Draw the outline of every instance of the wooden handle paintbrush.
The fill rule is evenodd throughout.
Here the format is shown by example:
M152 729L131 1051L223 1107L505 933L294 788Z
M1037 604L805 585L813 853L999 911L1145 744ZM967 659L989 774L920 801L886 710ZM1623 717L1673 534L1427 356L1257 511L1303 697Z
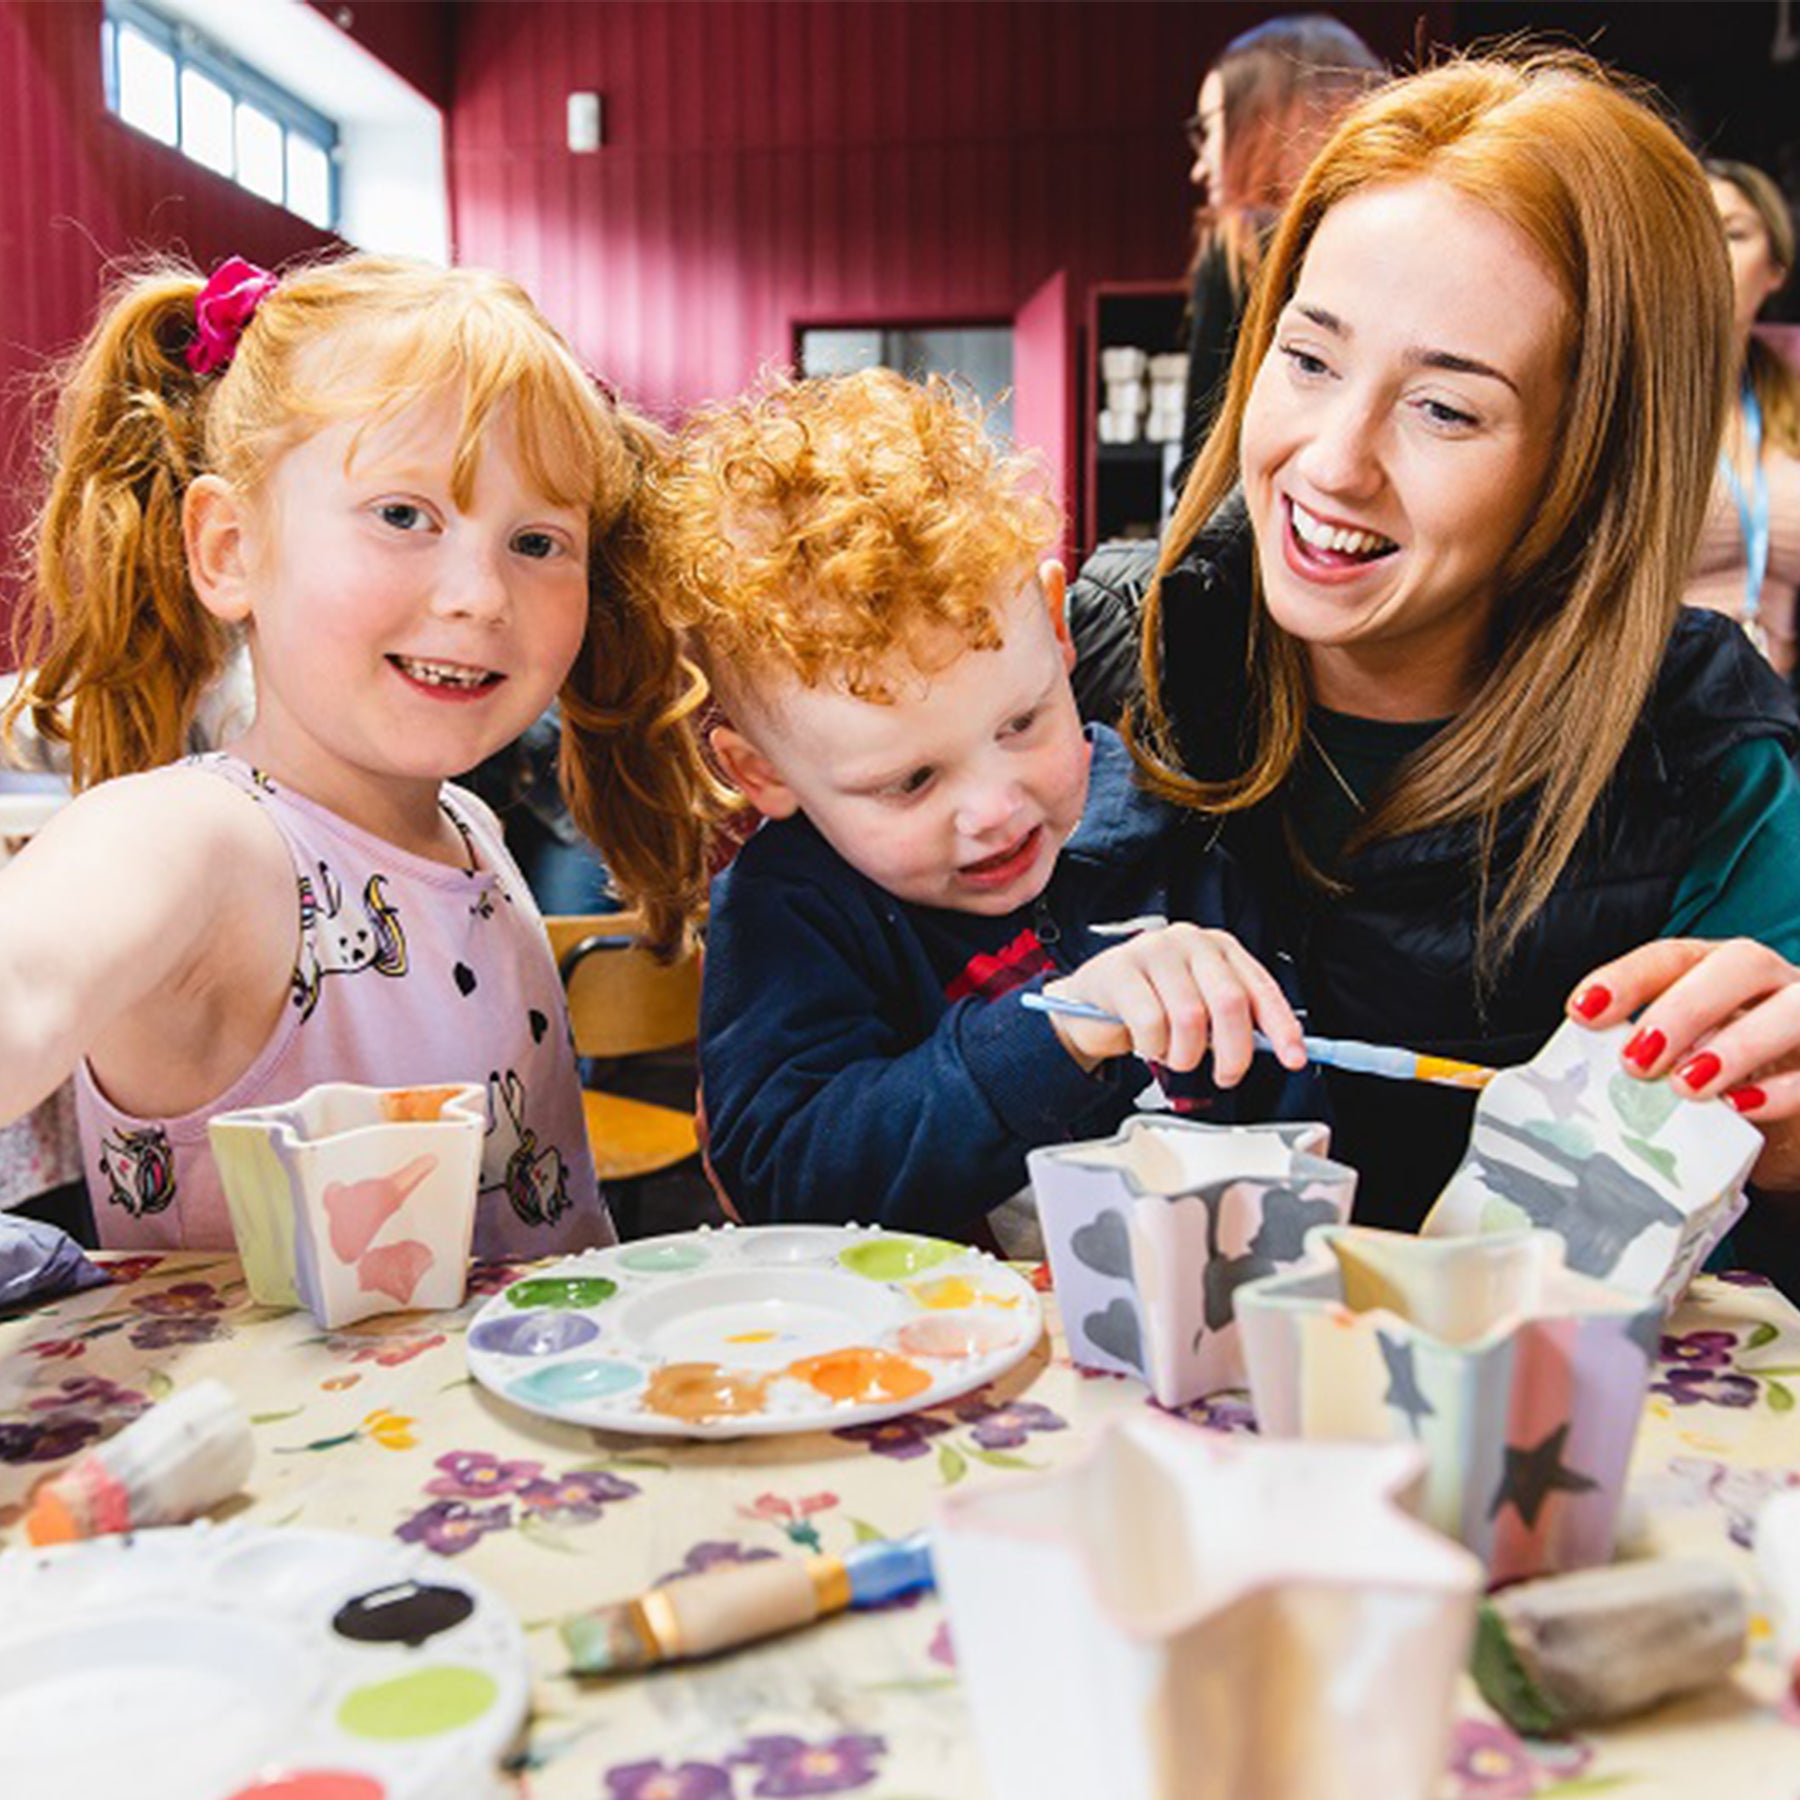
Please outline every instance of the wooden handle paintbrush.
M915 1589L932 1586L933 1576L926 1536L921 1532L902 1539L866 1541L839 1557L769 1558L712 1569L665 1583L634 1598L563 1619L558 1626L570 1656L570 1672L582 1676L626 1674L669 1662L719 1653L845 1610L876 1606Z

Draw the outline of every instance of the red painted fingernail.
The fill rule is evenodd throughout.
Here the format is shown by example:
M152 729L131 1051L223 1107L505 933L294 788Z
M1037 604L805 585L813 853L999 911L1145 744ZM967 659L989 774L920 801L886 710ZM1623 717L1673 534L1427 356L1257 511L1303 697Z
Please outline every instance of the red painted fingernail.
M1727 1091L1721 1097L1738 1112L1745 1113L1758 1109L1765 1105L1768 1098L1764 1090L1754 1085L1747 1084Z
M1599 984L1591 984L1577 993L1572 1002L1573 1010L1583 1018L1591 1021L1607 1010L1612 1003L1612 996L1609 989Z
M1694 1055L1678 1067L1675 1073L1676 1077L1691 1089L1698 1090L1708 1085L1719 1073L1722 1067L1721 1058L1709 1051L1703 1051Z
M1629 1040L1622 1053L1625 1059L1633 1063L1641 1070L1647 1071L1656 1061L1666 1047L1666 1038L1663 1032L1655 1028L1641 1029Z

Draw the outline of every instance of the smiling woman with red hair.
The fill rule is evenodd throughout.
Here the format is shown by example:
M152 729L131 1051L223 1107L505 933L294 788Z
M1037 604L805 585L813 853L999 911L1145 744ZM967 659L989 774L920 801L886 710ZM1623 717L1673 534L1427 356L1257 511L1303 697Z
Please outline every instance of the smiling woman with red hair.
M1800 786L1792 761L1800 736L1791 698L1734 626L1679 604L1737 365L1730 278L1716 210L1702 169L1652 107L1586 57L1466 58L1387 86L1348 113L1295 192L1262 262L1219 418L1181 497L1144 610L1145 702L1136 736L1142 770L1158 794L1214 816L1285 918L1315 1029L1501 1066L1529 1057L1567 1013L1595 1026L1639 1016L1625 1066L1694 1097L1722 1096L1767 1131L1760 1181L1800 1190L1800 998ZM1467 1098L1332 1072L1337 1152L1362 1171L1357 1212L1378 1223L1417 1224L1467 1140Z

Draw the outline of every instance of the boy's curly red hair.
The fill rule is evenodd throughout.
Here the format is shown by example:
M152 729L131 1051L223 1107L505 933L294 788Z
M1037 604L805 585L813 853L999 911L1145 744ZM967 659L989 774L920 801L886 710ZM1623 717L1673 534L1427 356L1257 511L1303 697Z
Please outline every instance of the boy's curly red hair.
M945 631L973 649L998 646L993 607L1003 578L1033 569L1059 539L1062 513L1048 494L1039 458L1005 452L988 437L978 405L940 377L916 384L887 369L806 379L770 376L744 397L697 412L681 435L675 456L652 476L653 539L663 564L663 604L676 623L691 632L698 657L728 699L741 680L785 674L810 687L834 680L861 699L888 700L881 669L900 650L925 668Z

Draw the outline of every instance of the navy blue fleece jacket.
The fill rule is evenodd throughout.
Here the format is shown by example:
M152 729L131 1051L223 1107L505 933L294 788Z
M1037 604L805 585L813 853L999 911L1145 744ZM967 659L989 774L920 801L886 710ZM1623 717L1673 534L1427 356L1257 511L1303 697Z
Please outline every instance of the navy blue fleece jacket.
M1287 965L1270 959L1234 864L1209 843L1210 827L1136 789L1128 753L1111 729L1094 726L1089 798L1081 821L1037 902L998 918L904 904L853 870L802 816L764 824L714 886L701 1023L701 1070L713 1170L744 1219L872 1223L964 1238L1026 1179L1025 1152L1042 1144L1109 1134L1127 1116L1150 1071L1126 1057L1086 1074L1057 1039L1049 1019L1022 1006L1020 996L1117 942L1092 928L1150 913L1230 930L1280 976ZM1198 1077L1166 1078L1183 1091L1184 1108L1218 1120L1316 1115L1321 1097L1310 1076L1290 1077L1260 1056L1248 1081L1224 1095Z

